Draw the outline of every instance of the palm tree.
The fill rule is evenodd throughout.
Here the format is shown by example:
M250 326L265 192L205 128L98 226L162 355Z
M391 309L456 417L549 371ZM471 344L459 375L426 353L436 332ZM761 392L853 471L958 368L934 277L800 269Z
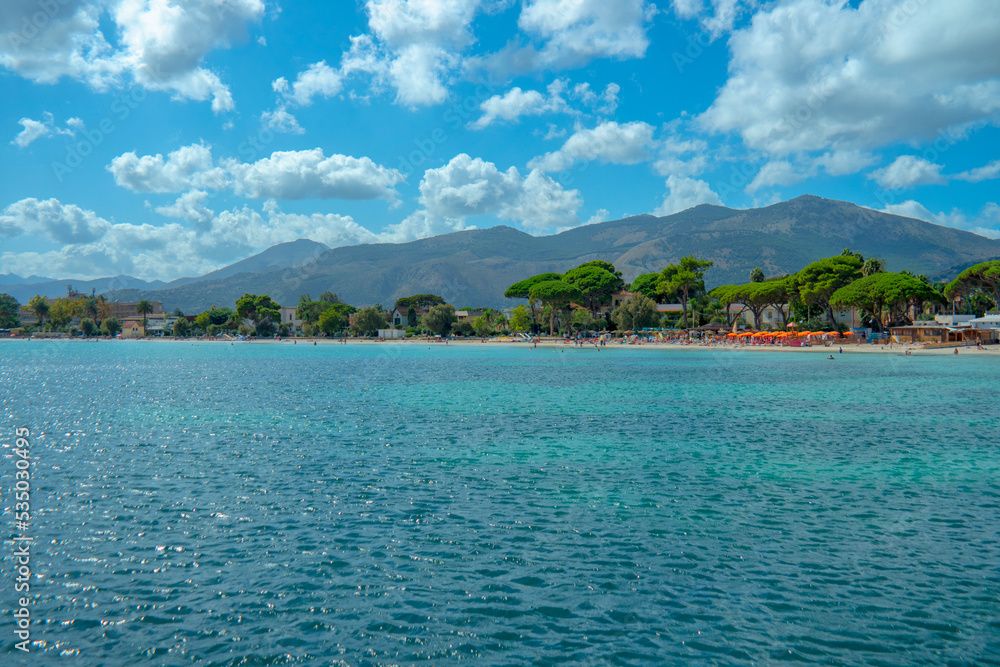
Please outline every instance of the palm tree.
M48 313L50 308L49 304L44 296L37 295L29 301L29 307L38 319L38 325L41 330L43 327L44 318Z
M759 283L765 281L765 273L761 267L755 267L750 274L750 281L755 283Z
M884 265L881 259L875 258L869 258L863 263L861 271L864 276L868 276L883 272L884 270Z
M152 304L147 300L143 299L136 303L136 313L143 315L143 328L144 336L147 326L147 315L153 312Z

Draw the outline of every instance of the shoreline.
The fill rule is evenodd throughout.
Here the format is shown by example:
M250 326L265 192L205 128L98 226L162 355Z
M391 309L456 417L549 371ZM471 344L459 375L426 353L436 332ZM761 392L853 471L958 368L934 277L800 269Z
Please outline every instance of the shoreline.
M937 348L924 348L920 345L895 343L882 345L848 343L802 347L771 345L744 345L662 342L645 342L641 343L610 343L598 349L638 349L666 351L697 350L713 350L727 352L790 352L839 356L841 347L844 354L885 354L930 356L955 355L956 348L961 354L971 354L981 356L1000 356L1000 345L989 346L981 350L970 346L956 345ZM284 345L344 345L343 339L315 338L285 338L278 340L271 338L248 341L236 341L205 338L186 338L158 337L131 339L90 338L9 338L0 340L37 343L42 342L99 343L162 343ZM481 340L457 339L449 341L401 339L377 340L348 338L345 345L386 346L409 346L424 345L442 347L498 346L527 348L591 350L596 347L592 344L576 345L563 339L542 339L537 344L510 340Z

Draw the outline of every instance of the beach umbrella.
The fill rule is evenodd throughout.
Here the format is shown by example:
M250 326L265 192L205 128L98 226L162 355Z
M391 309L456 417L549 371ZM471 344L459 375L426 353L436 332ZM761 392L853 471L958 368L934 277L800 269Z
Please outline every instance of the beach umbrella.
M847 331L842 333L843 336L853 336L855 335L854 332L850 331Z

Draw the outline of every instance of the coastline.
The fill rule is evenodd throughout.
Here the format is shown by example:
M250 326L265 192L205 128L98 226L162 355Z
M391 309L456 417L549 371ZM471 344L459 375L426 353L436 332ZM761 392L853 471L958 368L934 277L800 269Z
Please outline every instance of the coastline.
M1000 356L1000 344L982 349L963 345L933 348L895 343L882 345L858 344L854 342L836 343L805 347L794 347L763 344L759 345L745 345L663 342L611 343L599 348L589 343L579 345L560 339L542 338L537 344L517 341L488 339L484 340L455 339L445 342L425 339L381 340L348 338L345 343L343 339L309 338L260 339L251 341L236 341L201 338L156 337L135 339L77 338L10 338L1 340L28 343L67 342L83 344L109 343L113 344L132 343L140 344L181 343L223 345L227 344L254 345L324 345L409 346L424 345L438 347L500 346L533 349L551 349L587 351L614 349L642 349L656 351L716 350L722 352L744 352L749 353L790 352L839 356L841 347L844 354L885 354L931 356L954 355L957 348L959 355Z

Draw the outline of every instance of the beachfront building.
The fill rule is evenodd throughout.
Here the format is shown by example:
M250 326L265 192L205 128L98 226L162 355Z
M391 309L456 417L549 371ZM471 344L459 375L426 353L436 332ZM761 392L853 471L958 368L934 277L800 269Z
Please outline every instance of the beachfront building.
M972 327L951 327L935 322L919 322L911 325L890 327L890 332L895 339L902 343L951 343L964 344L990 341L992 336L992 330L977 330Z
M291 306L282 306L279 308L280 314L280 318L279 325L289 325L289 331L293 333L301 329L303 321L297 317L297 307Z
M138 302L120 302L116 301L111 303L112 307L112 316L121 321L138 316L141 322L141 317L136 309ZM162 302L156 301L149 301L152 308L151 315L162 315L164 312Z
M142 317L137 317L133 318L127 318L122 321L122 330L121 334L123 338L139 338L145 336L146 333Z
M408 313L409 307L397 308L392 309L389 320L392 325L406 327L408 320ZM418 322L419 322L420 318L428 312L428 309L416 306L412 306ZM456 317L458 314L456 311Z

